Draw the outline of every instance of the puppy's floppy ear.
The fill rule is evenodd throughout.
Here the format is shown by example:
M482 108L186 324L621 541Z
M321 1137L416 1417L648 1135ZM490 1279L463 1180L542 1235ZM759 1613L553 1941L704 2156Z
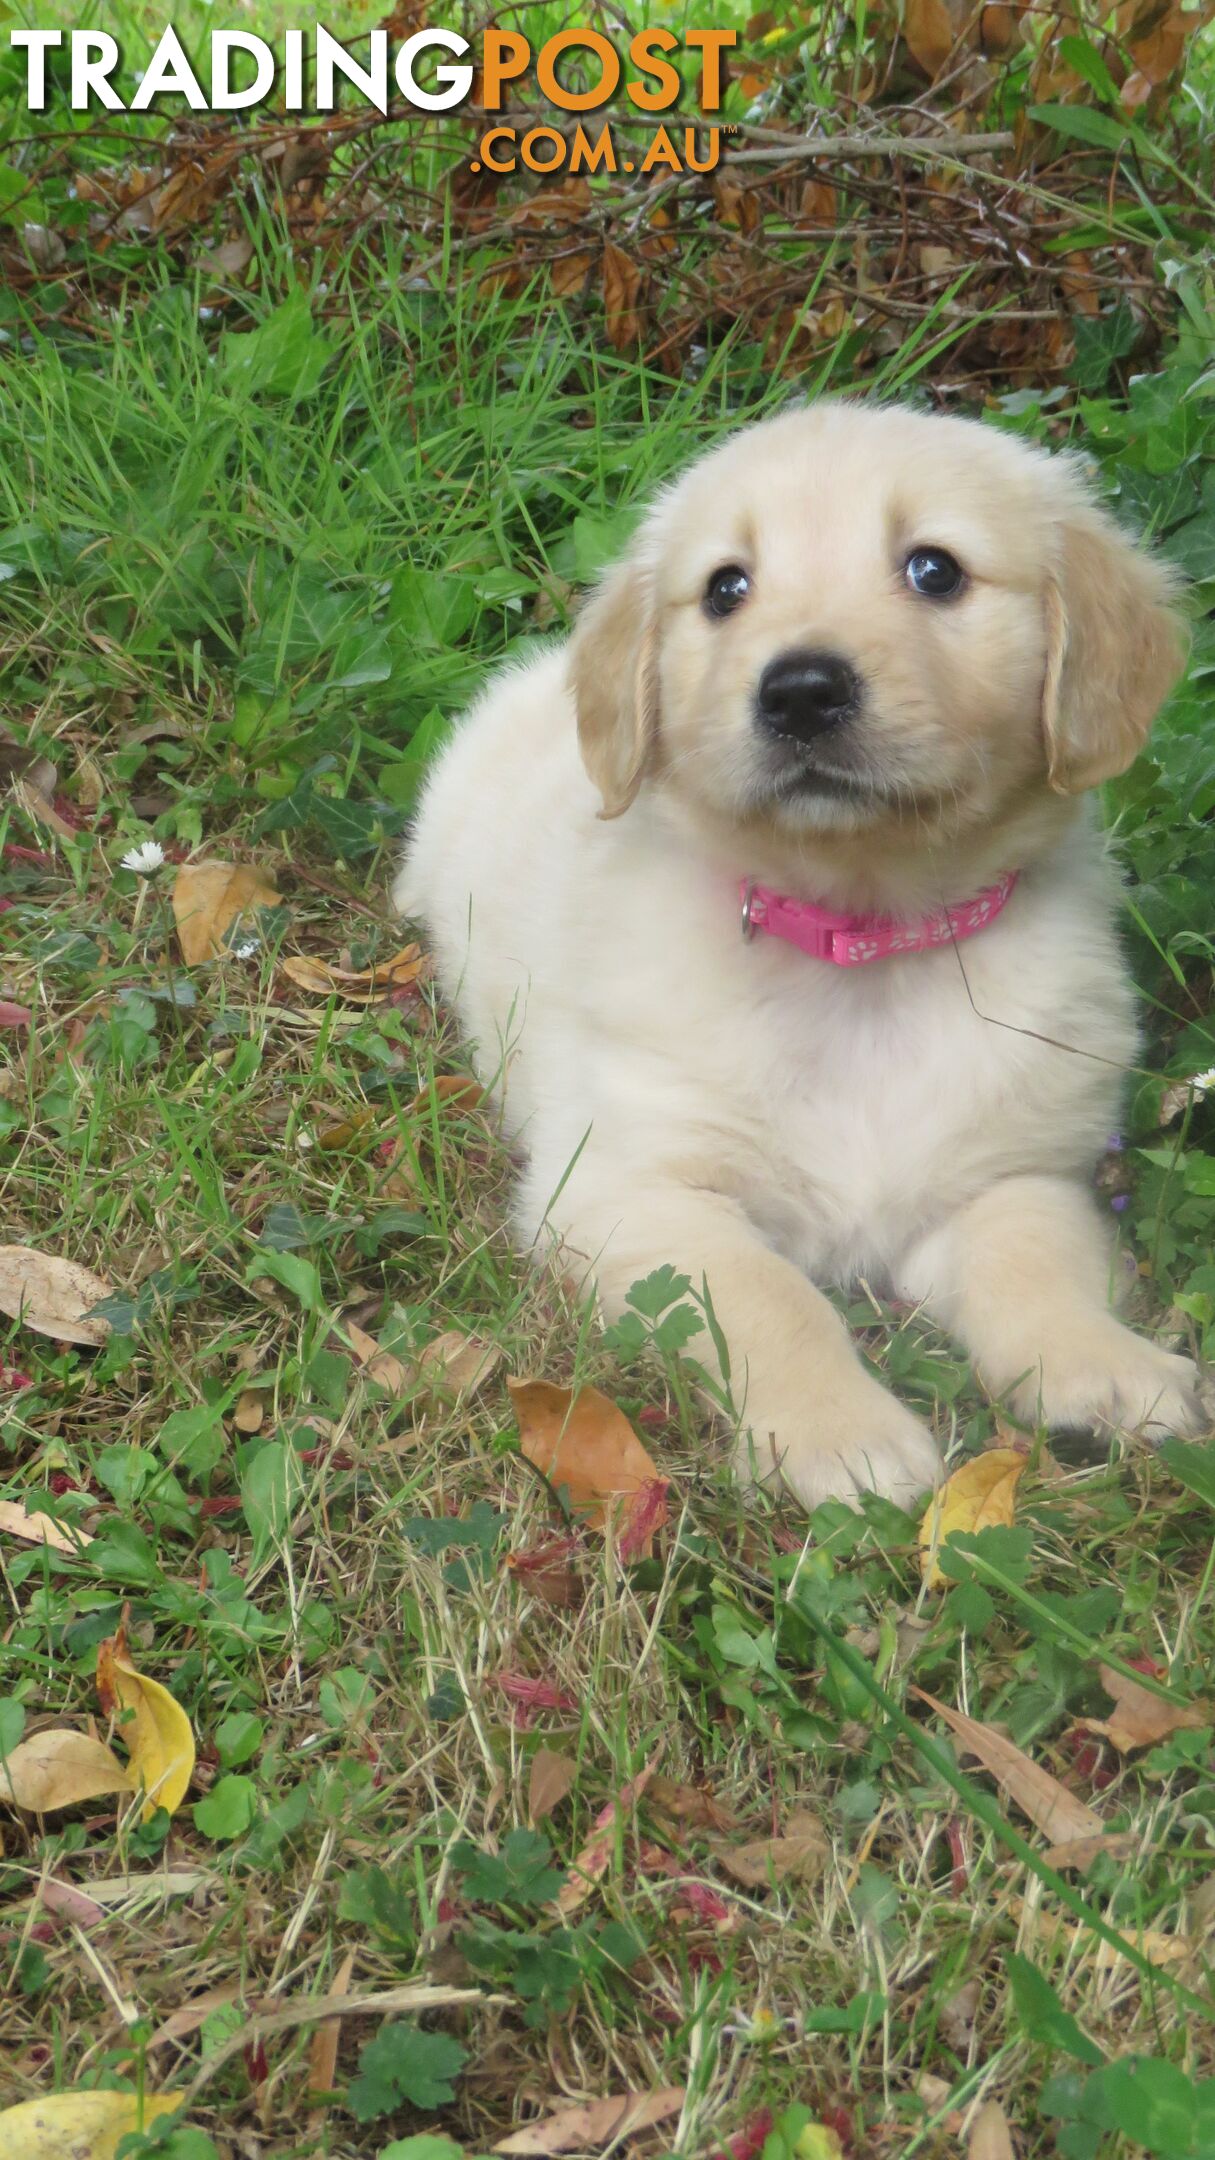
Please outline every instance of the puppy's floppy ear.
M658 729L657 629L651 577L643 561L632 556L612 570L583 609L575 628L569 655L569 677L576 704L580 752L587 771L603 798L601 818L618 818L634 800L646 770Z
M1047 656L1043 696L1043 720L1050 784L1061 793L1079 792L1125 772L1141 749L1154 718L1185 663L1186 634L1175 604L1175 583L1167 567L1136 546L1105 513L1076 496L1065 510L1058 525L1058 552L1046 590Z

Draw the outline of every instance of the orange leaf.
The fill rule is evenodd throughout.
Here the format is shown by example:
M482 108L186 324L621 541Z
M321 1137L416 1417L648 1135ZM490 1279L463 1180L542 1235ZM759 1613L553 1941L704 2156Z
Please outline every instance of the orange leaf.
M935 81L952 54L957 40L952 20L944 0L906 0L903 23L903 37L914 59L931 81Z
M522 1452L558 1490L565 1486L572 1506L595 1528L604 1528L612 1502L636 1494L652 1482L661 1483L657 1468L620 1408L598 1389L587 1385L577 1391L540 1379L511 1378L506 1381L518 1420Z
M404 1115L413 1116L428 1106L432 1098L443 1108L473 1110L484 1098L484 1090L478 1080L471 1074L450 1074L435 1077L428 1086L419 1091L405 1108Z

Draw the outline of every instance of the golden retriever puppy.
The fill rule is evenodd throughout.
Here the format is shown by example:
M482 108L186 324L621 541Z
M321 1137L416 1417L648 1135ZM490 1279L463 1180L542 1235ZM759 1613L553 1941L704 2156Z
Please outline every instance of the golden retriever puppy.
M1195 1368L1125 1328L1109 1311L1110 1246L1087 1184L1137 1047L1135 1001L1116 936L1117 882L1083 793L1129 766L1179 668L1183 648L1167 575L1092 503L1079 468L977 423L827 402L748 428L702 459L655 504L630 551L587 604L570 642L494 678L435 766L394 896L426 928L442 980L526 1159L517 1197L517 1233L591 1276L610 1315L636 1280L666 1261L707 1286L728 1351L741 1474L783 1483L807 1505L867 1487L907 1501L940 1473L931 1431L866 1370L821 1285L864 1279L921 1305L964 1346L986 1388L1047 1427L1189 1433L1201 1423ZM707 1329L691 1352L716 1370Z

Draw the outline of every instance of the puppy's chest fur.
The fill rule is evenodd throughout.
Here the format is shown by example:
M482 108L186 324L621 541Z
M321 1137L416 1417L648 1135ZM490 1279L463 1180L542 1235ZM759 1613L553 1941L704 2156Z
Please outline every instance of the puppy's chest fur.
M579 1095L614 1151L662 1162L678 1152L683 1171L734 1196L774 1244L820 1280L897 1276L898 1257L942 1216L1003 1176L1086 1171L1115 1118L1121 1067L1134 1051L1134 1008L1111 924L1109 877L1094 840L1084 836L1070 862L1042 863L1027 878L999 922L964 946L844 970L767 939L743 944L728 888L673 863L647 878L627 861L600 922L599 953L584 974Z

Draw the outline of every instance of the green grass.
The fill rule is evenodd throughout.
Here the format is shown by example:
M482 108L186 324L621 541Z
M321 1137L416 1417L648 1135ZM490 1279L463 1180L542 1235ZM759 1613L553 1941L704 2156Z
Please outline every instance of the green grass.
M176 2160L231 2148L359 2160L429 2130L477 2153L533 2114L603 2092L688 2087L650 2148L708 2157L771 2111L779 2160L809 2117L849 2133L853 2153L951 2154L973 2102L1000 2099L1025 2155L1211 2152L1210 1936L1215 1765L1205 1725L1122 1760L1079 1727L1108 1708L1096 1667L1147 1658L1179 1698L1205 1698L1214 1645L1211 1451L1060 1466L1040 1451L1012 1531L987 1531L944 1595L921 1590L913 1523L894 1509L742 1507L657 1329L614 1339L511 1254L502 1224L511 1164L479 1111L435 1107L430 1075L461 1070L461 1047L423 994L365 1010L293 991L278 962L298 950L359 967L402 942L385 900L392 851L430 748L493 660L564 624L572 598L621 543L641 502L703 442L790 393L752 345L730 340L681 380L608 353L539 298L411 291L403 275L295 288L268 224L258 328L229 332L197 312L206 279L145 292L105 338L31 333L8 372L0 415L0 666L12 734L51 763L74 838L6 795L0 995L34 1009L0 1069L2 1235L88 1264L112 1284L113 1335L97 1355L11 1327L0 1357L33 1385L0 1387L0 1493L94 1533L76 1559L5 1541L0 1741L95 1714L96 1650L128 1602L137 1661L187 1708L200 1742L195 1786L172 1822L102 1800L42 1821L7 1810L0 1867L1 2103L102 2079L191 2092ZM1191 679L1106 811L1133 882L1129 923L1152 1041L1101 1187L1118 1208L1141 1321L1210 1355L1215 1320L1213 1100L1183 1085L1212 1064L1210 621L1215 414L1201 285L1191 283L1171 369L1119 392L1115 352L1091 340L1062 394L1018 393L990 419L1094 454L1119 509L1152 527L1197 581ZM671 1485L672 1522L647 1561L578 1534L554 1605L518 1558L567 1530L518 1451L505 1371L598 1382L636 1419ZM1041 1838L953 1747L914 1687L1000 1726L1130 1840L1060 1886ZM169 868L143 881L118 859L150 836L171 850L257 863L283 894L251 953L187 971L172 937ZM874 1363L932 1418L954 1462L995 1437L998 1420L951 1349L910 1317L859 1299L848 1311ZM503 1363L473 1396L376 1387L350 1354L351 1320L408 1361L444 1330L496 1344ZM604 1808L647 1763L699 1802L652 1784L621 1823L603 1881L564 1924L550 1901ZM809 1811L824 1835L821 1874L743 1888L722 1856ZM397 2004L344 2018L330 2099L308 2099L309 2010L354 1959L342 1992ZM44 1873L84 1889L135 1878L93 1928L50 1922L30 1900ZM571 1759L571 1792L529 1838L528 1779L540 1744ZM926 333L869 387L919 396L949 364ZM480 1995L414 2015L393 1992L418 1984ZM164 2039L162 2021L213 1989L201 2026ZM846 386L846 348L801 387ZM559 1707L523 1710L519 1680L551 1688Z

